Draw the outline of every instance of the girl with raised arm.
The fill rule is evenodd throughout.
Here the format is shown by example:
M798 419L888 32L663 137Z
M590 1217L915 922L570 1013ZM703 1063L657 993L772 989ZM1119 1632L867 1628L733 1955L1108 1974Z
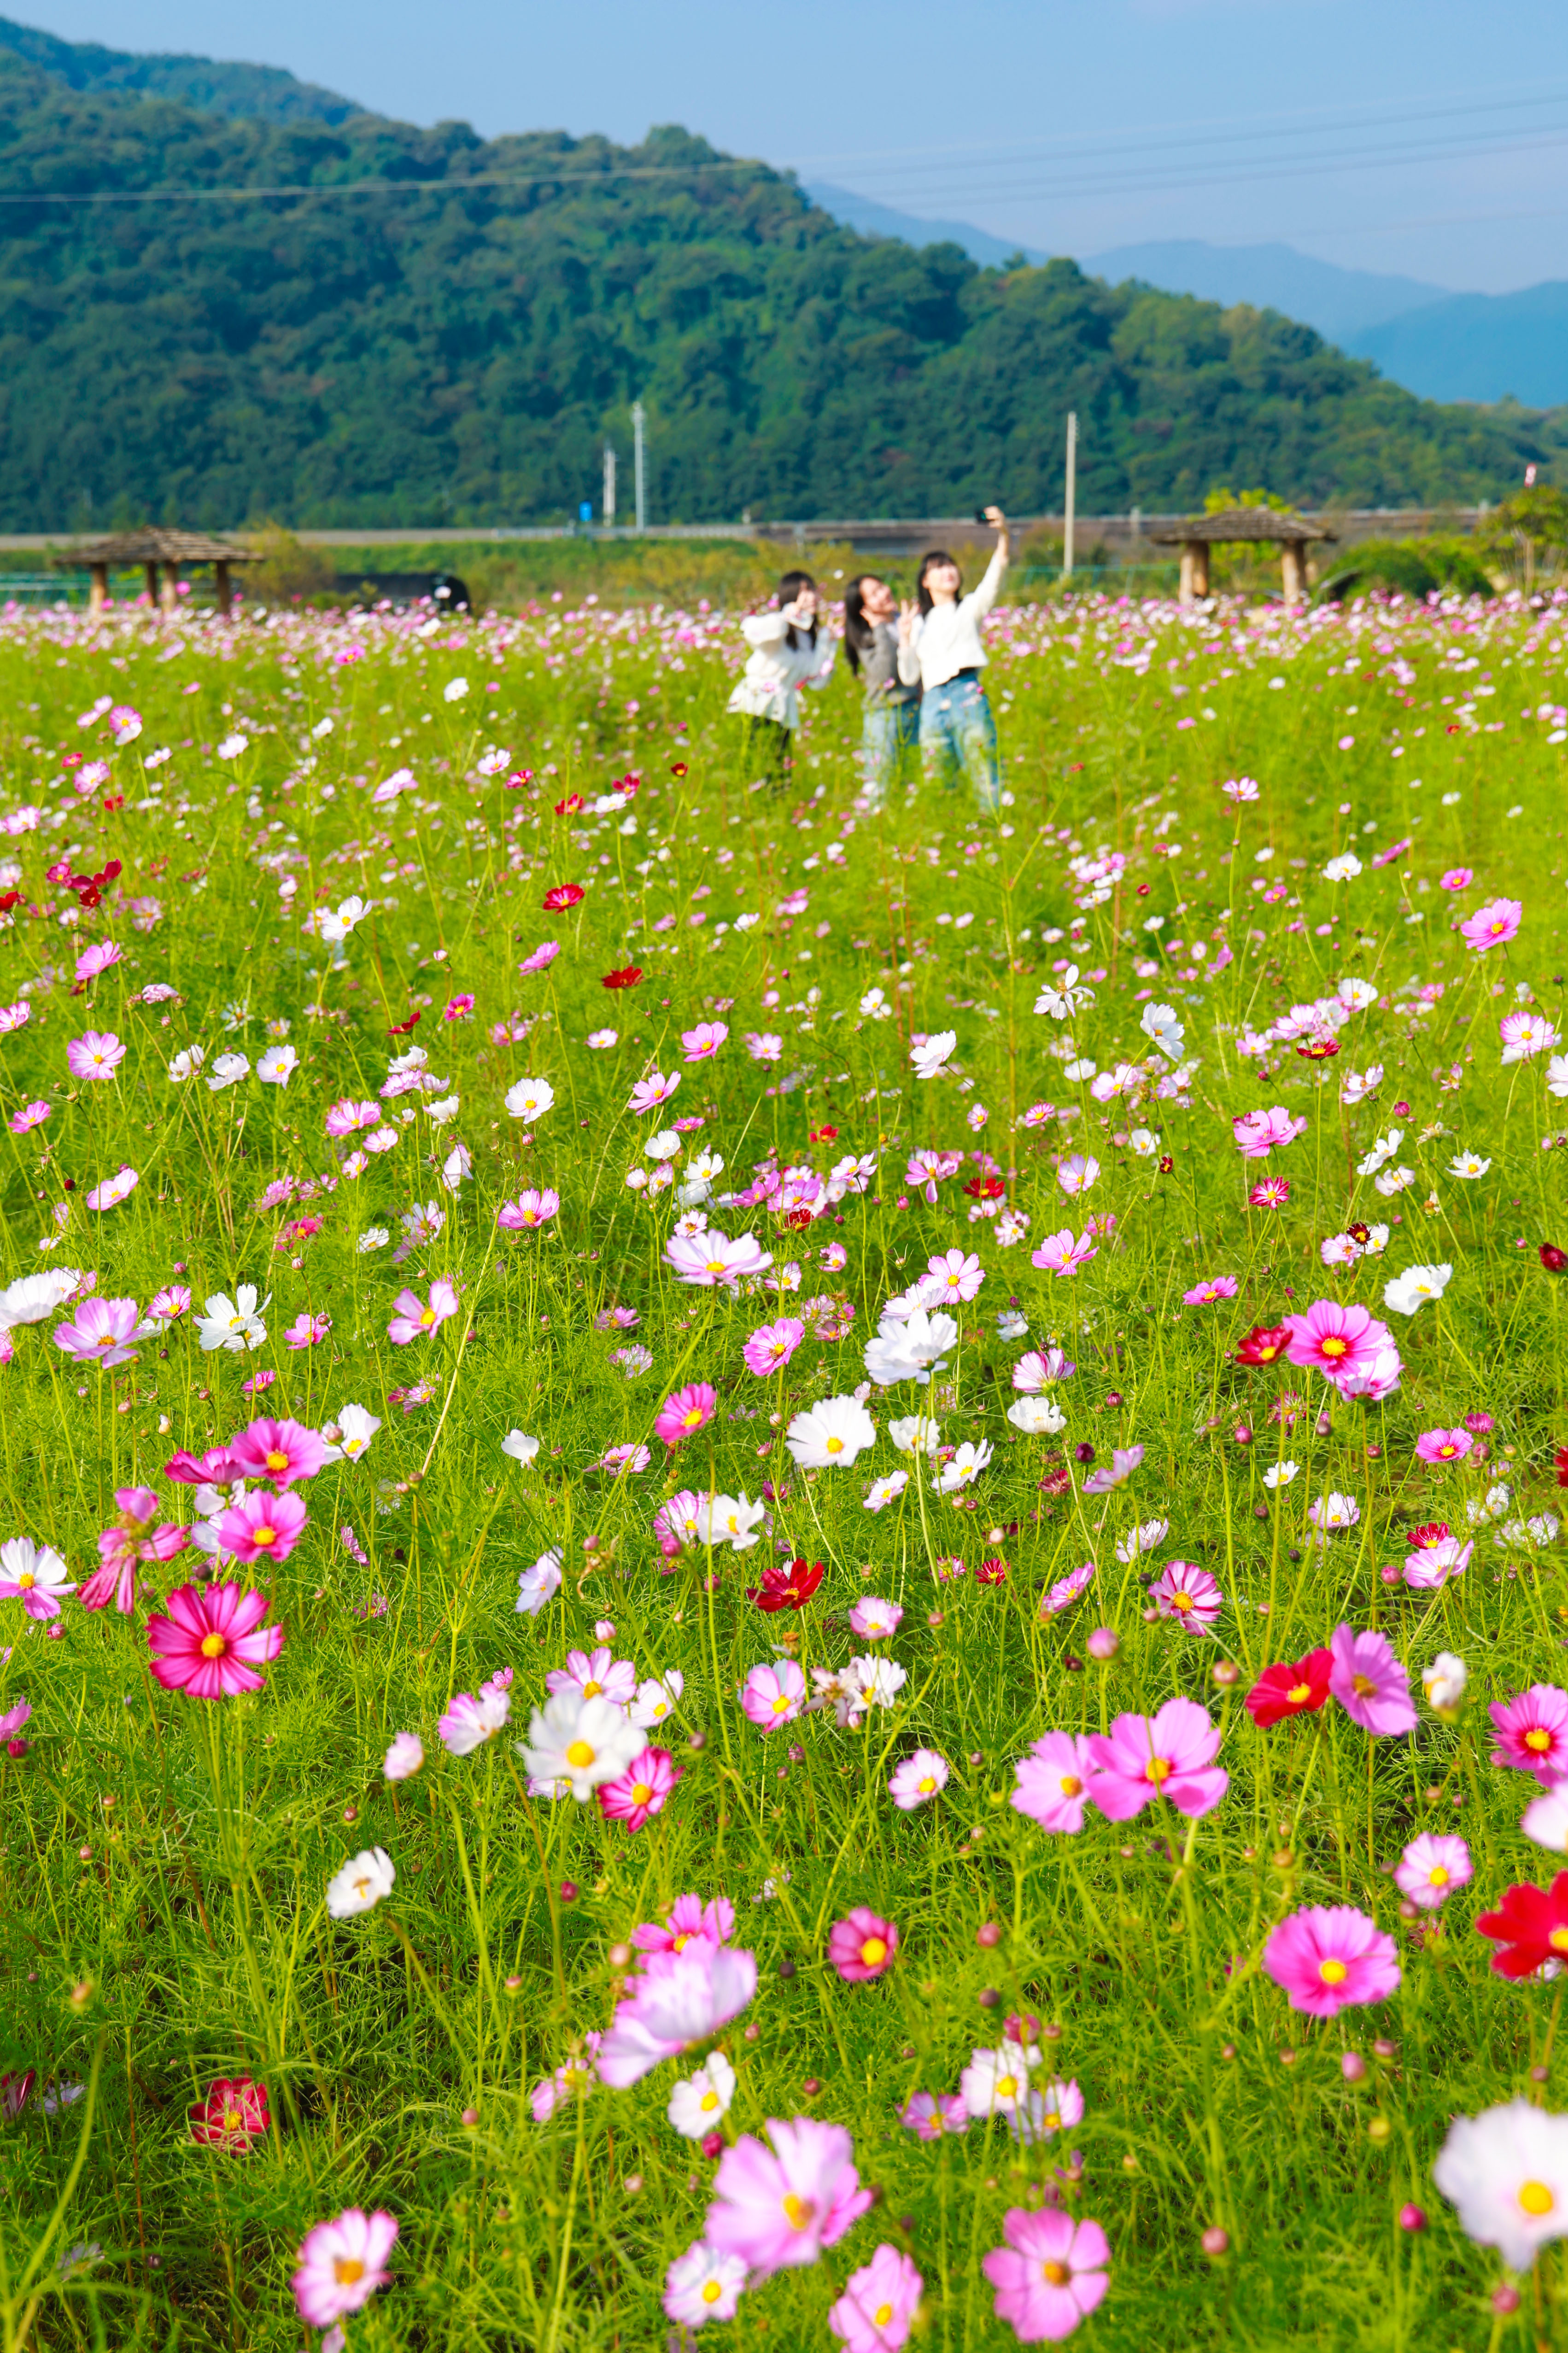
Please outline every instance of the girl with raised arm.
M999 807L1001 790L995 727L980 676L986 660L979 626L995 602L1011 547L1003 511L992 504L984 511L996 535L996 545L980 585L965 597L958 564L944 551L931 551L921 559L917 584L919 609L900 655L900 678L921 686L920 746L925 783L953 788L959 770L968 776L982 812L992 813Z

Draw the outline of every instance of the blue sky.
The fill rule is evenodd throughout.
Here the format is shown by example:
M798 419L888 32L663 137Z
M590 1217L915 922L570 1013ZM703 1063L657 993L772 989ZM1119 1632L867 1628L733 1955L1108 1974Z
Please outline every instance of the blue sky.
M1448 287L1498 291L1568 273L1568 11L1556 0L795 0L781 8L742 0L570 0L550 7L472 0L0 0L13 13L68 38L133 49L173 49L278 64L407 121L462 117L485 133L545 127L637 140L653 121L680 121L723 147L855 188L910 213L961 218L1027 244L1079 255L1152 237L1197 237L1226 245L1277 238L1349 267L1405 272Z

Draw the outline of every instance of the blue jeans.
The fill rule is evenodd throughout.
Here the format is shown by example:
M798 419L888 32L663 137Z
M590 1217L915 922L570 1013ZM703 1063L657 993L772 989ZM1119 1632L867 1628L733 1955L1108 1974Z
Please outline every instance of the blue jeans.
M992 713L982 684L974 678L961 678L925 692L920 709L920 746L925 783L954 789L959 771L969 776L980 810L990 813L999 807L1001 791L996 735Z
M921 703L914 700L894 704L879 696L870 696L866 703L860 759L866 793L873 807L880 807L889 786L897 784L909 770L920 738Z

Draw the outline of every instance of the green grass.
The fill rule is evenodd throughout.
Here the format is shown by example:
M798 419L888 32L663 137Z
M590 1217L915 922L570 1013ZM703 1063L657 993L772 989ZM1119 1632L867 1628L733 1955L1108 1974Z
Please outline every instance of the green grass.
M844 2124L882 2201L818 2266L784 2274L742 2300L735 2341L826 2345L827 2306L880 2239L908 2246L941 2353L1014 2341L978 2269L1011 2204L1037 2204L1061 2145L1018 2159L1000 2122L932 2148L899 2126L915 2088L947 2091L1015 2009L1087 2101L1074 2209L1101 2221L1112 2246L1110 2295L1083 2331L1105 2351L1522 2347L1557 2340L1554 2273L1494 2321L1497 2258L1464 2237L1428 2179L1452 2115L1525 2093L1552 2105L1560 1987L1509 1988L1470 1924L1512 1882L1547 1869L1520 1832L1523 1779L1489 1763L1486 1702L1561 1674L1567 1601L1560 1546L1523 1552L1480 1529L1473 1566L1433 1598L1385 1584L1405 1526L1508 1479L1516 1514L1551 1508L1562 1408L1562 1307L1536 1254L1564 1239L1546 1059L1502 1068L1496 1021L1527 983L1551 1015L1564 964L1561 751L1564 632L1552 611L1358 607L1300 626L1243 610L1032 610L994 626L991 675L1012 802L983 825L961 797L895 796L888 814L848 818L859 707L846 680L814 702L790 795L746 789L725 735L716 645L668 617L499 621L427 638L304 618L179 631L124 617L15 619L0 635L5 804L64 813L1 845L22 869L0 1003L31 987L31 1021L0 1041L7 1113L47 1098L40 1128L6 1140L5 1278L66 1262L145 1302L172 1280L272 1298L256 1355L202 1354L188 1315L121 1371L78 1375L50 1332L22 1328L0 1375L6 1534L52 1542L83 1578L123 1485L228 1438L253 1410L242 1380L277 1375L258 1407L318 1424L353 1399L384 1417L364 1460L300 1490L310 1520L286 1564L258 1578L287 1632L255 1695L208 1707L149 1673L145 1610L203 1565L146 1570L134 1618L74 1602L47 1630L0 1601L0 1713L25 1695L24 1755L0 1756L1 2066L37 2071L22 2116L0 2127L5 2347L297 2347L289 2277L304 2231L344 2205L397 2216L394 2286L346 2325L354 2347L589 2348L663 2345L668 2263L700 2234L713 2168L663 2111L675 2068L540 2125L528 2094L610 2020L616 1947L683 1890L729 1894L759 1992L723 2040L741 2074L730 2136L801 2112ZM712 1018L731 1037L718 1059L682 1071L721 1190L779 1165L878 1152L874 1186L792 1232L763 1209L711 1210L803 1269L800 1300L844 1293L850 1335L754 1380L739 1356L770 1300L677 1286L661 1260L673 1198L624 1185L655 1120L624 1109L648 1064L680 1069L679 1030ZM987 1438L972 1512L912 1487L879 1515L862 1508L869 1476L894 1467L887 1436L852 1471L797 1472L783 1423L861 1378L879 1306L939 1250L977 1249L986 1280L938 1380L944 1438ZM641 1673L686 1678L664 1813L636 1836L569 1801L528 1801L510 1743L597 1619ZM1231 1788L1191 1836L1153 1812L1053 1839L1008 1806L1014 1760L1051 1727L1094 1730L1181 1691L1212 1707ZM1259 1735L1240 1705L1253 1675L1342 1620L1388 1631L1418 1690L1440 1649L1468 1662L1470 1690L1455 1724L1374 1744L1332 1705ZM1129 860L1116 894L1087 910L1075 955L1098 999L1070 1025L1102 1068L1144 1053L1140 988L1177 1008L1196 1061L1189 1103L1144 1101L1169 1176L1048 1052L1062 1026L1031 1010L1075 913L1067 859L1119 847ZM1404 1388L1381 1409L1334 1403L1317 1374L1243 1370L1241 1334L1320 1295L1381 1312L1387 1275L1420 1261L1454 1267L1442 1307L1394 1318ZM763 1739L735 1687L784 1638L808 1666L862 1650L847 1614L861 1590L901 1601L902 1705ZM1300 1905L1346 1902L1395 1935L1404 1980L1378 2008L1314 2025L1254 1963L1274 1922ZM353 1180L264 1209L282 1176L319 1178L342 1149L321 1116L336 1098L372 1096L409 1042L461 1099ZM661 1497L708 1482L782 1491L758 1549L665 1577L649 1533ZM970 1221L961 1176L930 1207L902 1177L909 1151L988 1147L1033 1230L1019 1247ZM1422 1936L1402 1918L1388 1869L1421 1827L1460 1828L1477 1875ZM1264 1080L1237 1033L1366 976L1379 1006L1351 1018L1336 1061L1269 1048ZM268 2085L277 2129L247 2159L197 2148L184 2123L216 2077ZM714 1382L710 1427L620 1481L588 1467L607 1446L647 1439L661 1400L684 1379ZM1060 1439L1019 1438L1009 1365L1058 1338L1078 1366ZM1145 1620L1143 1586L1172 1556L1204 1563L1226 1598L1209 1641ZM476 1757L444 1752L435 1721L452 1694L512 1668L511 1725ZM871 1985L842 1985L825 1960L832 1921L865 1902L897 1923L893 1968ZM284 1088L165 1074L177 1050L255 1060L286 1021L300 1064ZM1042 1487L1082 1444L1142 1443L1142 1469L1106 1500ZM1028 1253L1068 1212L1114 1211L1098 1256L1069 1282L1036 1271ZM403 1280L450 1275L462 1313L406 1348L385 1337ZM743 1598L785 1549L828 1566L800 1618L764 1618ZM1415 1436L1480 1409L1496 1418L1486 1467L1426 1470ZM326 1882L361 1847L392 1854L394 1893L334 1924ZM1238 1158L1231 1118L1279 1102L1310 1120L1266 1168ZM917 1744L953 1767L941 1800L913 1816L885 1794L890 1765ZM316 899L378 902L340 966L300 929ZM1448 928L1483 898L1524 903L1519 939L1472 956ZM50 862L123 862L114 889L73 931ZM358 1237L435 1199L441 1233L395 1269ZM1383 1202L1352 1173L1392 1119L1418 1180ZM516 1577L548 1545L562 1548L563 1594L537 1619L518 1616ZM1352 1216L1383 1216L1384 1258L1328 1269L1317 1252ZM107 1084L68 1076L66 1047L88 1028L129 1051ZM560 1218L498 1237L495 1211L526 1184L559 1189ZM1306 1506L1330 1488L1359 1498L1361 1524L1316 1552ZM134 705L144 731L113 753L77 720L102 697ZM651 1370L626 1379L595 1318L631 1307ZM106 756L123 809L76 799L62 754ZM643 777L627 832L559 798ZM1043 1620L1038 1600L1093 1547L1095 1586L1067 1615ZM910 1031L957 1031L953 1071L912 1079ZM1165 1515L1168 1539L1136 1572L1112 1546L1135 1519ZM555 1108L530 1129L508 1117L506 1087L549 1078ZM426 1762L395 1789L382 1774L388 1741L416 1731ZM82 997L68 993L90 935L126 950ZM1091 1149L1102 1174L1065 1202L1054 1155ZM540 774L532 791L477 775L489 744ZM83 1198L124 1161L141 1181L121 1208ZM290 1351L282 1333L301 1311L331 1318L320 1345ZM368 787L405 763L418 785L383 813ZM1344 1109L1337 1082L1375 1060L1380 1092ZM460 1137L475 1174L453 1198L438 1163ZM1247 1187L1283 1170L1283 1211L1246 1207ZM1183 1290L1219 1271L1238 1296L1186 1308ZM595 879L565 916L541 912L552 885ZM526 1472L500 1440L514 1425L542 1438ZM783 1034L782 1060L746 1058L743 1033ZM1261 1471L1284 1447L1302 1464L1277 1493ZM1285 1431L1268 1409L1286 1386L1309 1409ZM1004 1343L995 1312L1015 1298L1028 1340ZM432 1401L405 1414L388 1396L427 1377ZM870 1399L879 1425L913 1400L909 1386ZM1359 845L1354 881L1330 884L1331 855ZM1458 1148L1491 1156L1488 1175L1454 1179ZM1075 1125L1017 1126L1044 1097ZM1477 879L1456 902L1436 879L1458 862ZM562 943L547 972L518 976L542 941ZM523 1042L492 1042L504 1017L532 1018ZM1089 1630L1114 1627L1117 1656L1095 1663ZM279 1247L284 1227L319 1216L319 1233ZM1428 2211L1422 2233L1401 2230L1407 2200Z

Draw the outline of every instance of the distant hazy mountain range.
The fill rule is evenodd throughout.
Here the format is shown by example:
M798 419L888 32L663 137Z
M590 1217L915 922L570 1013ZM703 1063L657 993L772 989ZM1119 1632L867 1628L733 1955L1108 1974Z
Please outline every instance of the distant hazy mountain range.
M1406 277L1348 269L1308 257L1281 243L1219 248L1198 240L1160 240L1079 257L1082 269L1114 284L1135 278L1168 292L1188 293L1207 301L1273 309L1312 327L1344 351L1373 360L1386 376L1426 397L1488 403L1512 397L1531 408L1568 405L1568 283L1554 280L1500 296L1458 293ZM998 266L1018 256L1037 265L1048 257L961 222L921 219L829 185L811 184L805 193L846 226L919 245L952 241L983 265Z

